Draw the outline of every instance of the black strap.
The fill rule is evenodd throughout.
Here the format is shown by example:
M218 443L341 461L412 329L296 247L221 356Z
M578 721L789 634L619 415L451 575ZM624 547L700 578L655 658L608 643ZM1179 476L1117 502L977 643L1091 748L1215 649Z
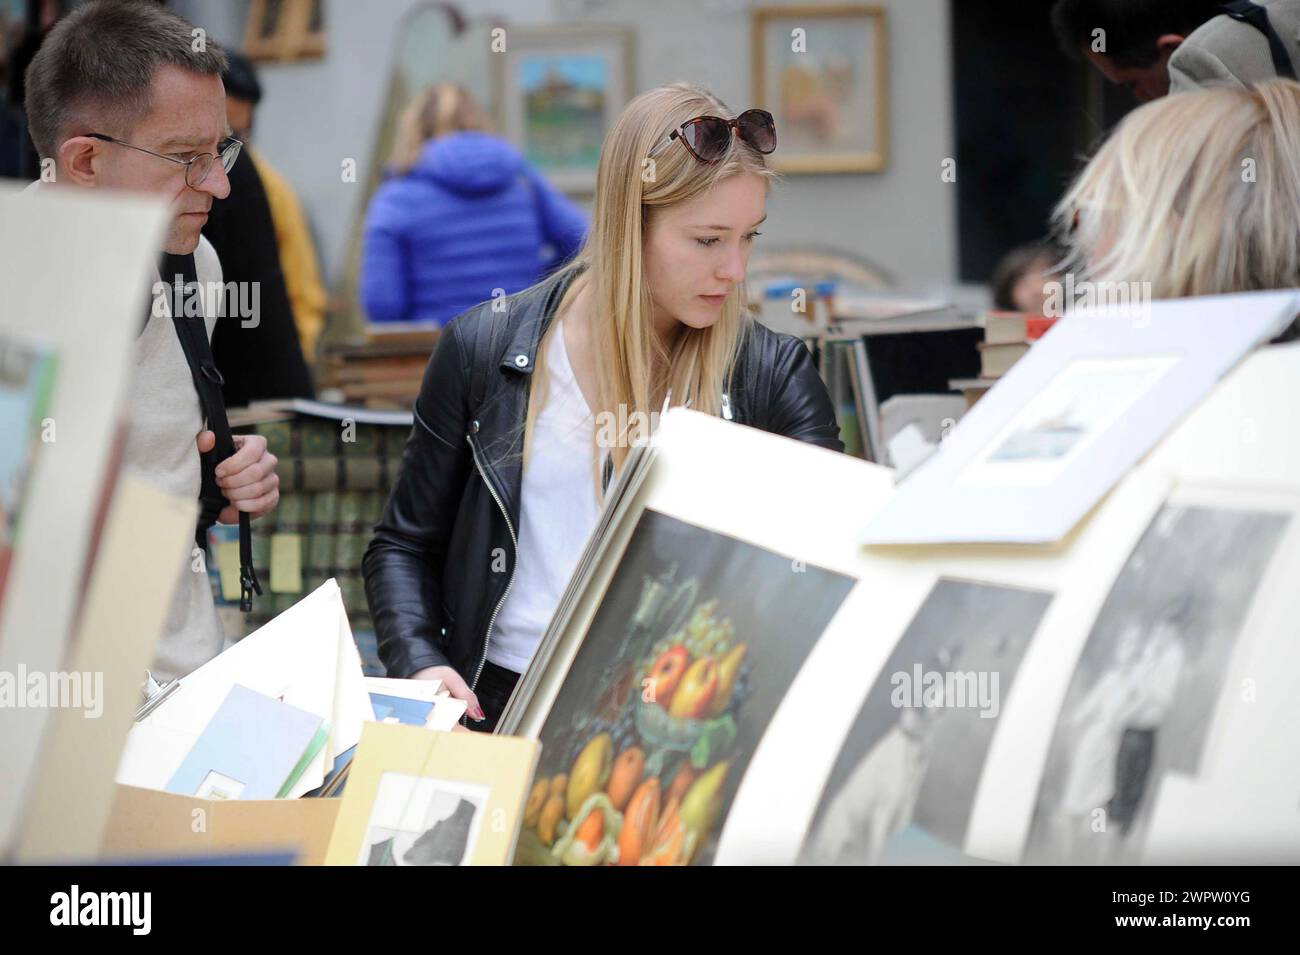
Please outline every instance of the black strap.
M214 433L215 443L212 451L203 456L203 487L201 493L203 512L196 534L196 544L206 549L205 533L222 507L229 503L216 484L215 465L234 455L236 450L226 412L222 391L223 379L214 362L205 324L202 287L198 283L193 254L177 255L164 253L159 273L172 284L171 312L175 328L188 364L208 429ZM263 593L253 567L250 514L241 511L239 515L241 611L252 611L252 596ZM199 307L190 306L188 315L186 305L196 301Z
M1266 8L1249 0L1234 0L1219 7L1223 13L1241 22L1247 23L1263 33L1268 43L1276 74L1280 77L1297 79L1296 71L1284 43L1270 22Z

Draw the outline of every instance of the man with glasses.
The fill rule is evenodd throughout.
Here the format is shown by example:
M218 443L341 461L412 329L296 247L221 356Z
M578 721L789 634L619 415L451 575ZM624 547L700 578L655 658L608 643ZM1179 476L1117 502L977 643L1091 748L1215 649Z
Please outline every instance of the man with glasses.
M137 0L91 0L60 21L49 33L27 71L26 106L31 137L42 159L44 181L53 173L54 188L78 187L151 193L169 201L173 215L163 245L162 279L169 285L178 272L205 289L221 286L221 263L201 232L214 203L231 193L227 175L241 146L229 136L221 74L226 64L224 54L186 21L158 5ZM173 320L171 296L156 299L138 341L123 465L177 496L229 502L216 515L209 506L207 522L235 523L243 512L257 518L279 502L275 461L261 436L235 437L236 453L213 465L219 494L205 493L201 456L215 448L215 435L204 427L204 411L185 351ZM154 675L171 679L186 674L221 651L224 637L203 563L186 557L153 666ZM203 297L204 329L209 340L217 318L213 300ZM196 545L205 533L202 524L196 534Z

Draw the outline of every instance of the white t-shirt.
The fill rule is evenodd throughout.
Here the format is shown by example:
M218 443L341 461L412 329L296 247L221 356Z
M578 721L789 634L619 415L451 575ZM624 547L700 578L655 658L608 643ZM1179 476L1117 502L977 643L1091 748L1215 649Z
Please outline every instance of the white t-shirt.
M165 294L155 307L136 343L135 364L123 466L134 474L179 497L197 501L201 488L201 462L195 441L203 425L202 410ZM150 670L157 679L172 679L184 676L222 652L224 634L204 562L194 559L192 539L181 563L169 571L176 575L175 590ZM216 251L203 236L195 252L196 278L203 283L222 283L222 274ZM217 318L211 313L204 318L210 340Z
M555 610L599 515L593 466L594 419L572 371L561 326L550 335L546 353L549 373L547 400L535 423L528 464L523 474L516 568L512 584L489 638L487 660L521 674L526 669Z

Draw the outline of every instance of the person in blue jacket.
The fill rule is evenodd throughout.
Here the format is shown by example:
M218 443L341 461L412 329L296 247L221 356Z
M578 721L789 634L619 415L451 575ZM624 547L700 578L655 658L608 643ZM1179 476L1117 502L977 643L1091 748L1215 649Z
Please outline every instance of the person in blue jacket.
M441 324L477 304L525 289L572 257L581 246L587 229L587 218L575 204L551 186L510 143L486 131L487 119L475 100L461 87L440 83L427 90L408 107L401 120L389 179L379 187L368 209L364 230L360 298L371 322L432 321Z

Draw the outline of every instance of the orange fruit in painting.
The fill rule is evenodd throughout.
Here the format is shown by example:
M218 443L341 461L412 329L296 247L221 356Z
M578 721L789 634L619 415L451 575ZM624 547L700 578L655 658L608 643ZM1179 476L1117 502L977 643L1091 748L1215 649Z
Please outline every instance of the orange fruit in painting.
M544 845L549 846L554 842L558 826L564 815L565 807L565 800L562 795L551 794L540 815L537 828L538 837Z
M698 776L698 772L694 769L688 761L683 761L666 794L666 801L679 803Z
M614 807L621 812L641 779L645 764L645 755L639 747L632 746L624 750L615 761L607 788L607 792Z
M604 814L598 806L589 813L576 832L574 839L586 845L589 850L595 851L604 836L605 826Z
M657 826L660 806L660 780L656 777L651 777L643 782L629 800L625 814L619 842L619 864L629 866L637 864L642 854L647 848Z
M648 866L672 866L684 864L685 846L687 831L680 818L676 806L666 808L649 849L639 860L639 865Z
M536 825L549 793L549 781L545 779L540 779L535 782L527 801L523 824L525 829L531 829Z

